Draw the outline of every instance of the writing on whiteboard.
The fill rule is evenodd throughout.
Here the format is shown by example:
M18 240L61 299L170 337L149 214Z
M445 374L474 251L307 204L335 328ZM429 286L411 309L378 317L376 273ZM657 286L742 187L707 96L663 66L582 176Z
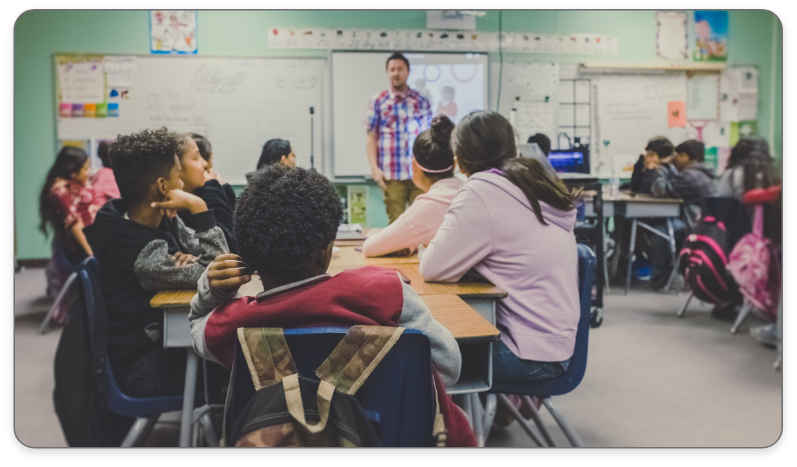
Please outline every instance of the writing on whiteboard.
M210 66L202 64L191 79L191 88L193 92L200 94L231 94L235 93L239 86L244 80L247 75L243 72L223 69L219 67Z

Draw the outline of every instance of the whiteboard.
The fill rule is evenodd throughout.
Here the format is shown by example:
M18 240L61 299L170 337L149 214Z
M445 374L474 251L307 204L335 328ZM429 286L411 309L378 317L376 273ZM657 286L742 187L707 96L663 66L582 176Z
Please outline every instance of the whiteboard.
M326 59L294 59L140 56L135 59L135 68L130 81L128 98L119 100L119 116L104 118L57 118L58 139L66 140L114 139L117 135L164 127L176 132L196 132L208 138L212 145L214 169L230 184L246 185L245 173L255 170L264 143L273 137L289 140L297 158L297 165L310 168L310 107L315 107L315 167L322 167L324 145L322 104ZM106 98L110 91L106 84Z
M592 170L592 174L607 178L612 176L613 166L636 159L643 151L649 140L657 135L667 137L675 146L687 139L686 128L677 127L669 128L667 103L673 101L687 101L687 85L685 72L657 75L603 75L592 77L593 106L592 133L590 149Z
M334 52L331 61L332 89L332 120L334 171L335 177L370 177L371 173L365 148L366 134L364 124L368 103L373 96L389 88L389 82L385 70L386 61L392 52L363 53L355 52ZM487 108L488 72L487 68L488 58L487 54L471 53L441 54L427 53L405 53L410 65L409 86L430 98L433 115L437 113L441 93L444 86L450 86L455 89L456 115L449 117L456 123L469 112Z

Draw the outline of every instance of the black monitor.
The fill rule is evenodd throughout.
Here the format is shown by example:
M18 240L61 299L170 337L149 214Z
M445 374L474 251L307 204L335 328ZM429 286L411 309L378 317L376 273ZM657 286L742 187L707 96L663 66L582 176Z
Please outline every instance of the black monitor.
M580 173L589 174L590 170L589 151L588 146L580 146L567 149L551 150L548 156L548 160L557 172L562 173Z

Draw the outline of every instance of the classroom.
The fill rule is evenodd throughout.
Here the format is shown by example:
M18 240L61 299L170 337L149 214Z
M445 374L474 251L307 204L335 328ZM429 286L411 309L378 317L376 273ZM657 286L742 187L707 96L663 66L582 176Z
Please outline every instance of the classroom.
M14 435L26 447L410 447L763 448L777 444L783 431L783 28L780 17L768 10L28 10L14 25Z

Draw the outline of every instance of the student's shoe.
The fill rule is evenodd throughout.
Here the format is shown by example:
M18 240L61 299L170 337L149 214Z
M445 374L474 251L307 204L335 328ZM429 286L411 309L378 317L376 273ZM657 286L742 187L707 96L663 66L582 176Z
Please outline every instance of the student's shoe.
M781 342L777 335L775 323L765 325L756 327L750 329L750 334L752 337L763 345L769 347L776 347Z
M715 305L711 312L712 317L723 321L732 322L735 320L738 314L738 309L742 303L742 299L735 298L725 302Z

